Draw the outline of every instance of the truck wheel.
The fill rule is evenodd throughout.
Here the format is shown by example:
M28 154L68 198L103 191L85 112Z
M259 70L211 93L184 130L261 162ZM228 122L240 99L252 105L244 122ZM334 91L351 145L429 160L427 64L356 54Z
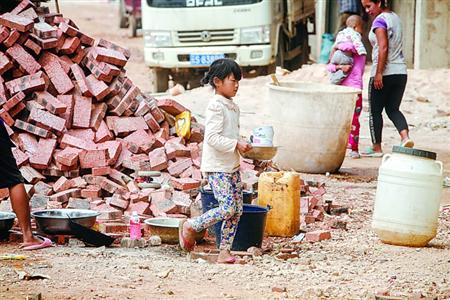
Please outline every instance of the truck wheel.
M119 28L127 28L128 26L128 18L126 14L124 0L119 0Z
M131 15L130 15L128 19L129 21L129 28L130 38L131 36L133 38L137 36L137 20L135 16Z
M163 92L167 91L168 87L168 83L169 77L168 79L169 74L169 70L165 69L156 68L152 68L151 71L152 80L153 84L153 91L156 92Z

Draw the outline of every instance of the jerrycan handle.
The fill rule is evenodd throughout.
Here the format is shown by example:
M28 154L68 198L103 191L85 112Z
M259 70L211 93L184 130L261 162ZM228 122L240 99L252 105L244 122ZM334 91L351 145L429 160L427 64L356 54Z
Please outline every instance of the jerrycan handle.
M434 162L440 166L440 175L444 174L443 173L443 163L440 161L436 161Z
M391 154L390 153L386 153L385 155L384 153L382 160L382 164L384 164L391 156Z

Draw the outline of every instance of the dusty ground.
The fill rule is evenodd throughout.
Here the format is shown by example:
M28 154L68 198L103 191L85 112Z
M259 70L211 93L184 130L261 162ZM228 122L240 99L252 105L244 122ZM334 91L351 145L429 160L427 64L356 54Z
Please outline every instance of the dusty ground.
M27 254L27 260L20 262L1 262L0 275L0 299L21 299L30 294L42 293L43 299L228 299L259 299L286 298L309 299L327 298L332 299L372 299L376 292L385 292L400 296L435 296L441 299L450 299L450 211L441 210L438 234L428 247L422 248L399 247L382 244L370 228L371 217L376 186L375 180L380 160L366 158L359 160L346 159L340 174L327 176L303 174L303 178L325 181L327 186L326 198L351 208L348 218L348 231L332 230L332 240L314 244L301 244L299 258L281 261L267 254L246 265L220 266L189 260L173 246L128 250L118 248L102 249L60 246L31 253L23 253L17 249L17 244L0 244L0 253ZM448 177L450 168L449 70L411 71L402 108L411 126L411 134L419 148L435 151L444 163ZM102 37L131 48L132 58L127 67L128 76L144 91L151 91L149 73L143 63L142 38L128 39L126 30L117 29L117 13L115 4L63 1L60 5L65 16L72 18L83 30L95 37ZM247 134L251 128L264 122L266 114L264 103L268 100L264 85L269 79L261 77L242 81L242 87L236 99L241 107L243 134ZM182 94L177 99L201 116L210 91L205 87ZM322 66L312 66L293 73L288 78L323 81ZM384 132L386 152L399 141L393 125L387 120ZM15 270L22 269L46 275L49 279L29 281L19 280ZM370 142L367 126L368 115L366 109L361 118L362 147L368 146ZM443 204L450 204L450 194L447 188L442 198ZM271 292L273 287L286 288L286 293ZM418 101L418 96L425 97L430 102Z

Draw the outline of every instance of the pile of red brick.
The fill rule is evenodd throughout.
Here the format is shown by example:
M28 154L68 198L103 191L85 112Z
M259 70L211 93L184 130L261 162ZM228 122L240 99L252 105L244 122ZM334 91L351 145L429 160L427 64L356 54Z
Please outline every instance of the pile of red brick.
M121 219L123 212L137 211L141 216L187 213L190 203L189 190L198 188L201 182L200 163L203 128L193 121L189 140L175 136L175 116L188 109L173 100L157 100L143 94L126 75L124 67L131 54L128 50L103 39L97 41L80 31L73 21L59 14L51 13L44 7L36 7L28 0L23 0L13 11L0 15L0 114L12 139L18 147L12 150L25 181L33 209L70 207L89 208L102 212L100 219ZM162 171L162 176L155 179L164 184L170 184L175 190L140 189L134 181L134 172L138 170ZM8 197L6 190L0 190L0 200Z

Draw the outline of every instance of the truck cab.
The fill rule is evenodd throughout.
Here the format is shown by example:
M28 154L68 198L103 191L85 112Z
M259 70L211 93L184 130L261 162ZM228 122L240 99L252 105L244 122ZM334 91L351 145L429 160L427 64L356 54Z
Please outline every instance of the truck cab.
M215 59L224 57L234 59L246 71L254 70L259 74L265 74L273 72L277 63L285 67L294 60L298 60L297 65L305 62L309 53L307 42L306 19L314 14L314 0L142 0L142 24L144 40L144 49L145 63L152 68L155 82L156 91L163 91L167 89L168 76L171 75L175 81L196 86L206 69ZM297 4L303 4L308 2L312 3L312 9L300 16L299 11L303 12L305 7Z

